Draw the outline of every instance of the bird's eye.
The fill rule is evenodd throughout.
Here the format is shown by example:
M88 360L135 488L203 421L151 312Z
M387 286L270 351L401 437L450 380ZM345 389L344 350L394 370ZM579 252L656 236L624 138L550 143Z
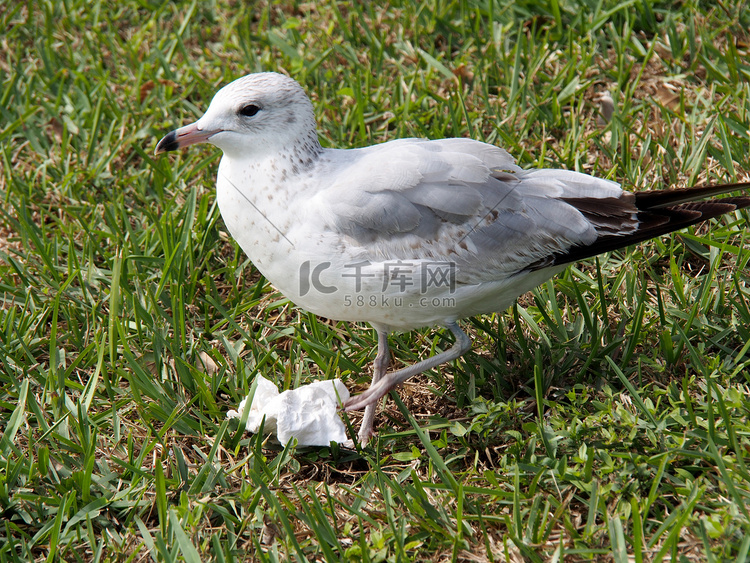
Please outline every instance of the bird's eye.
M239 114L243 116L250 117L254 116L262 109L258 106L253 104L249 104L244 106L239 110Z

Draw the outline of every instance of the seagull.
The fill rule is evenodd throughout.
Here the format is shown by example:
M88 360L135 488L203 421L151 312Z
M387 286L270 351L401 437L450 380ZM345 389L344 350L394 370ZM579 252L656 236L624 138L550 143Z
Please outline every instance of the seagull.
M471 348L471 340L458 324L459 319L506 309L520 296L577 261L653 238L750 205L750 196L714 198L719 195L750 189L749 183L637 192L624 191L618 183L573 171L556 169L521 169L503 148L466 138L431 140L407 138L355 149L323 148L319 142L313 105L301 86L293 79L275 72L246 75L218 90L202 118L166 134L155 147L156 155L206 141L222 150L216 187L218 204L227 229L266 279L297 306L329 319L368 323L377 331L378 343L370 388L344 402L345 411L365 409L358 437L363 445L374 435L373 422L378 400L410 377L459 357ZM389 374L388 334L393 331L407 331L426 326L444 326L456 339L451 348Z

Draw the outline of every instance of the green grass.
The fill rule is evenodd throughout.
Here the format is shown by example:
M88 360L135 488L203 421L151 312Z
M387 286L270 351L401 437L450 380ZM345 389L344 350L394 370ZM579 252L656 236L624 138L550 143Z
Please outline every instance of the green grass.
M574 266L506 311L462 322L475 338L474 350L459 361L419 377L378 414L379 438L366 449L274 447L261 436L246 435L224 417L247 394L255 374L262 373L286 390L320 378L342 377L350 387L367 384L377 341L369 327L330 323L295 308L263 280L224 229L212 191L219 152L209 147L157 159L151 155L161 135L201 114L218 86L248 72L283 69L299 80L314 100L323 144L348 148L405 136L470 136L507 147L524 167L547 166L583 170L640 189L748 179L750 135L750 12L742 1L669 3L568 1L470 2L316 3L89 2L69 0L3 4L0 109L0 561L336 561L724 561L750 558L750 253L747 212ZM392 337L395 364L410 363L447 344L444 333L428 329ZM616 101L613 119L599 125L597 95L607 90Z

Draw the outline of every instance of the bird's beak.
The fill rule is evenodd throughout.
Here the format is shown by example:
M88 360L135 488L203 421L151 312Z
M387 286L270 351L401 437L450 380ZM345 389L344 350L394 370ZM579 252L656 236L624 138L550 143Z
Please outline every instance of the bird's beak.
M195 123L191 124L177 129L169 133L160 140L156 147L155 152L156 155L169 151L173 151L194 144L208 141L210 137L221 131L202 129Z

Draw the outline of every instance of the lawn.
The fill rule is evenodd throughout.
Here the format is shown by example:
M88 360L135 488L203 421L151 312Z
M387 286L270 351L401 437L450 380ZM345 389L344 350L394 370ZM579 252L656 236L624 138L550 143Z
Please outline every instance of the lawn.
M218 87L249 72L273 70L293 75L312 97L324 146L357 147L402 137L471 137L506 147L522 166L573 169L612 179L635 191L750 179L750 11L742 0L673 3L648 0L441 1L374 3L200 2L45 0L2 4L0 80L0 561L719 561L750 558L750 216L747 211L577 264L503 311L461 322L474 339L474 350L459 360L417 377L381 407L376 420L380 435L365 449L282 447L261 435L247 434L225 415L245 397L258 373L286 389L338 376L355 392L368 386L377 338L369 326L331 322L298 309L266 282L227 234L214 199L219 150L207 145L155 158L154 147L163 134L201 115ZM427 328L391 337L394 366L408 365L453 343L445 331ZM356 433L359 412L346 419Z

